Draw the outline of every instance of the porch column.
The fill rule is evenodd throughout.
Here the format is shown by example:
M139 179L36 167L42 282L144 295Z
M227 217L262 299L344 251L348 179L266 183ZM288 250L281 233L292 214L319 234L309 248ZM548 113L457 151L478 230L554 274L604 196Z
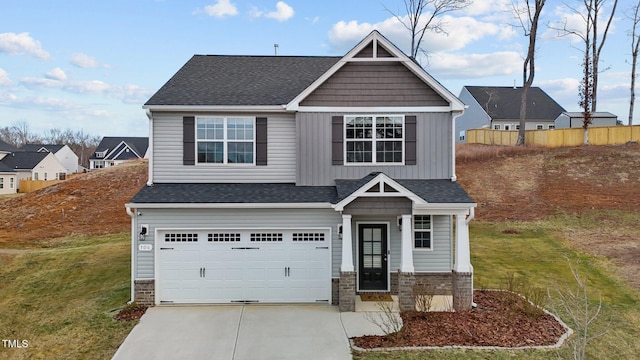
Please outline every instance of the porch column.
M456 214L455 250L455 260L454 271L461 273L470 273L473 271L471 266L470 259L469 231L466 219L466 213Z
M414 271L413 259L412 244L412 217L409 213L409 215L401 215L402 222L401 239L401 262L400 271L404 273L413 273Z
M341 268L340 267L341 272L353 272L354 270L353 258L352 243L352 233L351 224L352 216L344 214L342 216L342 245Z

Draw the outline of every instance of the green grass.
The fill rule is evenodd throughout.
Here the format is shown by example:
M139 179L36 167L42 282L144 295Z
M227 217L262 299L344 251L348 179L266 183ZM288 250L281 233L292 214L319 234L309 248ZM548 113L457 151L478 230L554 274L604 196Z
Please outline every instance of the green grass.
M558 216L548 221L521 223L472 223L470 231L472 262L474 266L474 280L476 288L506 288L506 278L511 274L526 282L528 286L551 290L552 296L555 288L576 287L567 260L583 274L587 276L589 296L592 304L597 304L601 297L603 304L603 311L594 325L594 331L610 327L604 336L589 343L587 357L595 359L635 359L640 353L640 298L637 292L630 288L614 275L606 270L607 260L593 257L570 248L559 239L558 231L564 228L576 226L594 226L592 222L583 224L590 219L579 220L570 216ZM354 359L363 360L394 359L525 359L572 358L572 350L566 345L559 350L503 351L442 350L434 351L410 351L355 354ZM617 216L623 227L628 220L637 216L630 215L621 217ZM590 220L609 218L607 214L592 215ZM558 314L568 323L568 317Z
M109 359L136 323L117 322L112 318L118 308L125 306L130 297L130 245L128 233L86 238L71 238L49 241L42 244L48 249L34 249L19 255L0 255L0 338L28 340L29 348L13 349L0 347L0 359Z

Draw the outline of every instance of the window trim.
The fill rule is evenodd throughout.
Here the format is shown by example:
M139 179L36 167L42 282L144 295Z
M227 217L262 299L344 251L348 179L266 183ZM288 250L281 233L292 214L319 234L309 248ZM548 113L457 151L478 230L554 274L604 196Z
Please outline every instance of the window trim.
M412 220L412 244L413 250L420 251L434 251L433 226L433 215L425 215L419 214L421 215L413 215ZM416 232L429 232L430 236L430 247L426 248L427 247L416 247L415 236ZM424 229L416 229L415 224L415 219L419 216L429 216L429 221L430 227L428 230Z
M229 166L234 167L252 167L256 166L256 151L257 139L256 116L213 115L214 116L195 116L194 125L194 153L195 159L194 166L221 167ZM250 142L253 144L252 149L253 155L251 163L228 163L228 142L242 142L247 143L250 141L244 140L231 140L227 139L227 126L229 118L236 118L249 119L252 121L253 131L253 138ZM223 162L219 163L199 162L198 157L198 145L201 141L208 142L218 142L222 141L223 145ZM223 132L224 138L221 140L216 139L200 140L198 137L198 121L202 119L223 119Z
M494 124L493 126L493 130L502 130L501 124Z
M406 143L407 139L406 134L406 114L371 114L347 114L343 115L342 129L343 165L346 166L370 166L374 165L391 166L404 166L406 161ZM401 117L402 127L402 138L400 140L402 144L402 162L377 162L376 156L376 138L366 139L364 140L371 140L372 146L372 162L347 162L347 141L358 141L358 139L347 139L347 118L350 117L354 118L359 117L371 117L374 125L373 130L375 133L375 123L377 117L395 117Z
M544 129L544 125L542 124L536 124L536 130L542 130Z

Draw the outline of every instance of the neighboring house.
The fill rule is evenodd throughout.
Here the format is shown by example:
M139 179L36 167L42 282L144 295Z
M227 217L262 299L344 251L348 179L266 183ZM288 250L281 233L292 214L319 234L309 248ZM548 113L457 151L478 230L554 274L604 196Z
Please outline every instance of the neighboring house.
M145 137L103 137L100 143L97 147L94 153L89 160L89 169L99 169L117 165L127 161L145 158L148 158L147 152L149 143L149 138Z
M522 87L469 86L468 86L464 86L459 97L468 107L464 114L456 119L456 128L457 142L466 142L466 129L488 128L498 130L519 130L520 108L522 92ZM527 109L525 130L548 129L554 128L556 118L565 111L555 100L538 87L530 87L527 96Z
M563 112L555 119L555 128L579 128L583 127L584 117L582 112ZM591 122L590 127L595 127L616 126L618 119L616 115L608 112L596 112L591 114Z
M79 164L78 162L79 158L69 146L65 144L25 144L18 149L18 151L45 152L49 152L53 153L60 162L65 166L67 174L77 173Z
M1 140L0 141L0 160L9 154L17 150L14 146L5 142Z
M65 177L66 173L66 169L52 153L48 152L36 152L16 151L1 158L0 162L10 169L14 170L17 176L16 181L24 179L39 180L57 180Z
M12 194L17 192L17 175L16 171L6 165L0 160L0 195L8 194Z
M376 30L342 57L270 56L194 56L143 106L150 120L150 155L148 184L125 205L132 222L132 299L146 305L196 303L333 303L343 311L354 311L357 294L370 292L398 294L401 310L413 310L412 284L423 284L430 294L447 297L456 309L468 309L472 306L473 270L470 259L468 226L476 204L456 181L453 118L464 111L464 104Z

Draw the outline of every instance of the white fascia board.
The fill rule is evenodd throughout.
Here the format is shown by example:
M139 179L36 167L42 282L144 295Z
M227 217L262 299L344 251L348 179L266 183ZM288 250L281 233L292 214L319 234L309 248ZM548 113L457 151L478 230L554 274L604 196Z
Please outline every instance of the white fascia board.
M309 106L298 106L297 109L300 112L345 112L368 113L390 113L388 112L401 113L441 112L447 113L452 111L451 106L438 106L416 107L331 107Z
M193 112L206 112L210 111L223 112L266 112L270 113L275 112L286 112L285 105L207 105L143 105L143 109L151 111Z
M419 215L421 214L426 215L452 215L466 213L472 208L478 207L476 203L429 203L425 204L413 204L413 215Z
M305 209L332 209L332 203L128 203L124 205L127 208L160 209L188 209L192 208L199 209L284 209L288 208Z

